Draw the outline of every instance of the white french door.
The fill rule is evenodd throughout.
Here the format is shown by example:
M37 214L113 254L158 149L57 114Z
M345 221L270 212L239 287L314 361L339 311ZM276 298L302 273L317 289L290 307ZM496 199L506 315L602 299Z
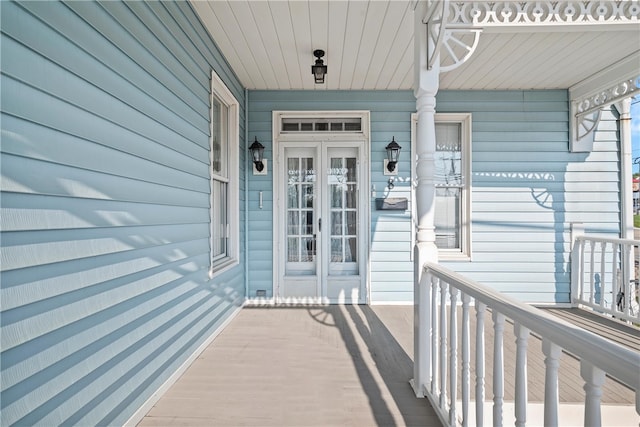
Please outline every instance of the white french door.
M366 244L363 238L366 232L366 189L360 160L365 145L361 142L280 142L280 160L278 168L279 184L275 214L279 219L276 229L279 253L283 255L277 259L276 296L279 300L300 301L319 301L339 303L365 303Z

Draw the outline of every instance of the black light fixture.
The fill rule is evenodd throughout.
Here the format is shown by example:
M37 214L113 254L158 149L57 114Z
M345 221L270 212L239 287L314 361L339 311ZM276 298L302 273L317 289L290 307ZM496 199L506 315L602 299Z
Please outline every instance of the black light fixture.
M264 168L263 157L265 147L259 142L257 141L257 137L254 137L255 139L249 149L251 153L253 162L257 171L262 172Z
M402 147L396 142L394 137L392 137L392 141L385 147L387 155L387 170L392 173L395 169L399 159L399 153Z
M322 58L325 54L324 50L318 49L313 51L313 55L317 58L315 61L315 65L312 65L311 69L314 76L315 82L317 84L324 84L325 80L325 76L327 73L327 66L323 62Z

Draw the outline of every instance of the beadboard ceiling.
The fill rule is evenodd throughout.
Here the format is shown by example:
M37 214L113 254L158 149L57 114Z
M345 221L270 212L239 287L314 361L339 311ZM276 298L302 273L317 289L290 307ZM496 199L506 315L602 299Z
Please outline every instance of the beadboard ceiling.
M276 0L220 0L193 1L193 6L245 88L270 90L295 89L316 90L411 89L413 85L413 0ZM526 27L500 29L495 27L482 32L477 50L469 60L459 68L441 75L440 89L502 90L515 89L566 89L630 55L637 55L640 50L640 24L619 26L610 25L594 32L593 25L588 32L582 27L526 32ZM314 49L323 49L326 53L324 59L328 69L325 85L315 85L310 69L315 59L312 53Z

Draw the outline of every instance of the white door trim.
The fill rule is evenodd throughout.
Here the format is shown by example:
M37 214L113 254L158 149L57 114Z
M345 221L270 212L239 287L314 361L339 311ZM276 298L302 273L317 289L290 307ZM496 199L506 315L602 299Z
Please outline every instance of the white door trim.
M321 296L316 298L282 298L282 291L281 287L284 270L285 245L282 237L285 225L283 217L279 212L283 212L284 195L282 193L283 182L281 177L280 168L284 167L284 147L286 142L309 142L315 144L319 142L335 147L339 142L345 142L349 147L356 143L360 146L360 164L362 180L360 188L360 199L364 226L360 233L361 237L360 253L362 257L361 272L364 276L364 288L360 294L360 303L370 304L370 258L371 209L369 196L370 180L370 111L273 111L272 115L273 167L273 198L272 202L273 220L273 294L275 303L308 304L325 304L330 303L329 299ZM281 132L281 123L284 118L312 119L361 118L361 130L357 132L299 132L285 133ZM324 283L320 288L324 290Z

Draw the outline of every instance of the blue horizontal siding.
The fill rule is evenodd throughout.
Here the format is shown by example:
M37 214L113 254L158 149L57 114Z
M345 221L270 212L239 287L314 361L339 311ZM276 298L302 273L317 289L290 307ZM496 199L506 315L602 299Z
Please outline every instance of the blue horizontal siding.
M581 221L589 232L618 233L620 211L619 180L620 171L615 115L611 112L606 113L598 128L593 153L569 153L569 107L567 91L552 91L441 91L437 97L437 112L472 113L472 261L442 263L477 280L531 302L567 302L569 298L569 276L570 224ZM413 297L411 243L411 218L409 212L376 211L373 198L390 195L410 198L410 114L415 111L415 100L411 92L397 91L378 92L368 91L250 91L249 130L271 149L272 110L345 110L354 109L371 111L371 132L370 173L372 191L370 249L370 294L373 302L411 301ZM271 174L266 177L252 177L249 184L251 194L263 190L264 209L260 210L256 203L250 203L250 217L258 222L248 224L253 232L249 248L252 261L250 284L250 295L258 289L272 289L272 261L271 232L273 218L271 210L272 187ZM385 146L393 136L403 148L398 166L401 173L391 194L386 188L388 179L382 173Z
M396 187L391 194L398 197L409 197L410 150L411 114L415 109L415 99L410 91L249 91L249 136L255 136L266 146L265 157L272 160L272 112L276 110L363 110L370 111L371 150L370 155L370 179L380 198L389 179L382 174L384 148L393 136L404 147L398 168L404 172L405 183ZM411 299L413 286L410 257L410 215L406 212L381 214L375 211L374 199L371 200L372 217L370 255L371 259L383 259L398 255L386 266L372 262L371 287L372 293L380 286L389 286L406 300ZM249 296L254 296L257 290L266 288L268 297L273 293L273 216L272 207L273 193L272 172L267 176L251 176L249 183L250 200L257 200L257 192L262 190L264 206L261 210L256 203L249 201L249 233L251 237L249 244ZM389 274L390 270L401 274Z
M122 425L240 305L244 298L244 255L238 266L212 280L207 276L210 265L209 109L211 68L216 71L240 103L240 207L244 201L244 90L188 2L5 2L0 2L2 58L0 71L2 138L0 156L2 178L0 216L1 266L0 425ZM244 212L240 211L240 254L244 254Z
M443 261L446 265L480 282L529 302L568 302L570 298L570 227L573 222L583 222L587 231L617 235L620 221L620 199L619 192L620 170L616 117L612 111L606 111L596 133L596 142L593 153L569 153L568 97L566 91L496 92L461 91L457 92L441 92L438 96L438 112L473 112L472 157L472 262Z

